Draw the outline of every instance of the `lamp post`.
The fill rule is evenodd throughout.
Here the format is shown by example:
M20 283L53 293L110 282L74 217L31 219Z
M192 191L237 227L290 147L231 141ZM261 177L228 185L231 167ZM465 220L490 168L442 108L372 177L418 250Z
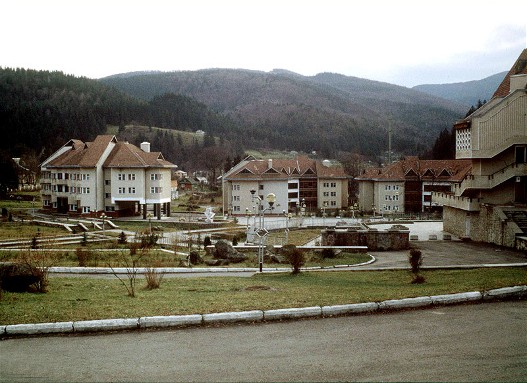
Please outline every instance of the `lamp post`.
M265 242L268 232L265 228L265 211L271 211L274 209L274 205L276 201L276 196L274 193L270 193L266 196L266 200L269 206L268 208L264 208L260 197L257 196L255 197L255 190L250 190L254 200L254 197L258 199L259 213L259 228L255 233L259 238L258 256L259 270L261 272L263 271L263 267L265 246Z
M105 220L107 217L105 213L103 212L100 217L102 219L102 223L103 235L105 235Z
M249 238L250 229L249 220L251 212L247 207L246 209L246 243L250 243Z
M151 220L153 216L153 214L152 213L148 213L147 217L149 221L149 232L150 236L152 233L152 229Z
M288 238L289 234L288 223L290 216L285 210L283 210L283 214L285 218L286 223L285 236L285 244L288 244Z
M375 218L375 214L376 208L374 204L372 204L373 218Z

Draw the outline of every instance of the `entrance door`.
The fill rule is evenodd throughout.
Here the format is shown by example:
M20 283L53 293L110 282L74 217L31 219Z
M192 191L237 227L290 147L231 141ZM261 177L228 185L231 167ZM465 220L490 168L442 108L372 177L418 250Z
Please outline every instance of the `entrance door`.
M527 201L527 182L526 177L516 177L514 181L515 181L515 202L518 203L526 203Z

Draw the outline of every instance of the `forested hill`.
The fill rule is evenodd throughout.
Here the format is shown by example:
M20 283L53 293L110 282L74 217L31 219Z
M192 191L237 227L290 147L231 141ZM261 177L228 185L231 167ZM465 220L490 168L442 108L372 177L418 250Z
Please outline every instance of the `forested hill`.
M245 135L251 139L246 145L303 151L319 150L325 155L333 155L339 151L353 151L368 155L378 155L388 148L388 127L392 128L394 149L406 154L420 154L431 147L435 139L443 129L450 128L456 120L464 116L468 109L457 104L407 88L384 83L329 73L308 77L283 70L268 72L228 69L211 69L207 70L120 75L103 78L101 82L115 87L130 95L147 100L157 95L170 92L189 96L230 117L243 127Z
M507 72L505 71L479 80L447 84L424 84L413 87L413 89L456 102L464 105L467 109L478 104L478 101L488 101L506 76Z
M0 68L0 131L2 135L0 142L0 152L6 156L15 157L25 157L25 163L41 161L73 137L90 142L96 135L105 133L108 125L122 126L132 123L187 131L204 130L221 135L227 132L234 136L240 130L226 118L212 111L206 106L186 96L170 94L165 94L148 101L139 100L96 80L75 77L58 72ZM164 154L170 161L180 161L176 156L181 152L180 148L165 148Z

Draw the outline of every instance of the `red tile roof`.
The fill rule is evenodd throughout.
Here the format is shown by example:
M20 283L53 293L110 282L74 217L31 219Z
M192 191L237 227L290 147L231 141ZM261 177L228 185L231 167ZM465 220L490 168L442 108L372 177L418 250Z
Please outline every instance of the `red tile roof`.
M45 166L50 167L90 168L95 168L110 145L114 145L103 166L108 167L172 167L176 166L165 160L160 152L145 152L133 145L125 142L118 142L115 136L111 135L98 135L93 142L83 142L79 140L71 140L64 146L70 149L51 161Z
M493 96L493 98L501 98L507 96L510 92L510 77L514 75L523 74L527 74L527 49L524 49L510 70L507 74L502 82L498 87Z
M440 181L460 182L471 170L471 160L421 160L416 157L408 157L403 160L391 164L383 168L372 168L368 169L356 179L360 181L372 180L379 181L402 181L412 177L413 173L421 179L428 180L432 179Z
M307 157L300 156L294 159L277 159L255 160L250 160L244 165L231 174L226 175L225 179L249 179L253 178L264 179L284 179L300 177L339 178L347 178L342 166L333 166L335 165L326 166L320 161L314 160Z

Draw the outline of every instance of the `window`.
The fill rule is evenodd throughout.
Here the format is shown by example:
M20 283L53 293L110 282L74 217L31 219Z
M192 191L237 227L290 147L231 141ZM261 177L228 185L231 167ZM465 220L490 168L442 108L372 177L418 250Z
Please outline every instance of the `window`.
M89 174L82 174L82 180L85 181L89 181Z
M50 201L46 199L44 199L43 202L43 206L48 206L50 205Z
M105 193L105 198L111 198L111 193Z
M298 183L288 183L288 189L298 189Z
M136 188L134 187L129 187L128 189L128 193L131 194L135 194L136 192Z
M63 180L63 174L61 173L57 173L57 179L61 180L62 178Z
M158 194L162 193L162 187L151 187L150 189L150 193L153 194Z
M240 196L232 196L234 202L235 201L240 201Z
M126 179L126 175L121 173L122 174L118 174L118 180L120 181L124 181Z
M109 212L113 212L115 211L115 207L113 206L105 206L105 211Z
M80 193L83 194L89 194L90 192L90 188L88 187L81 187L83 188L78 188L80 189Z
M330 201L330 206L336 206L337 205L336 201Z
M337 187L336 186L336 182L331 182L330 186L333 188Z
M240 212L240 206L233 206L233 212Z
M150 175L150 180L161 180L162 178L162 174L157 173L153 173L151 174Z
M57 208L57 202L53 202L53 208Z
M69 206L69 210L72 211L76 211L77 209L77 205L75 204L70 204Z
M329 194L333 197L336 197L336 192L332 192Z
M232 190L235 191L239 191L240 189L240 185L238 184L233 184L232 186Z
M264 185L262 184L259 185L259 190L263 190L264 189Z
M329 183L328 182L324 182L326 183L323 183L323 187L329 187Z
M128 174L128 180L131 181L135 181L136 179L136 175L135 173L132 173Z
M329 192L323 192L323 196L326 197L330 196L329 195Z
M126 188L124 187L119 187L118 190L118 194L125 194L126 192Z
M111 183L111 181L109 180L105 180L105 185L110 185Z
M90 207L88 206L83 206L82 209L82 213L89 213L90 211Z

